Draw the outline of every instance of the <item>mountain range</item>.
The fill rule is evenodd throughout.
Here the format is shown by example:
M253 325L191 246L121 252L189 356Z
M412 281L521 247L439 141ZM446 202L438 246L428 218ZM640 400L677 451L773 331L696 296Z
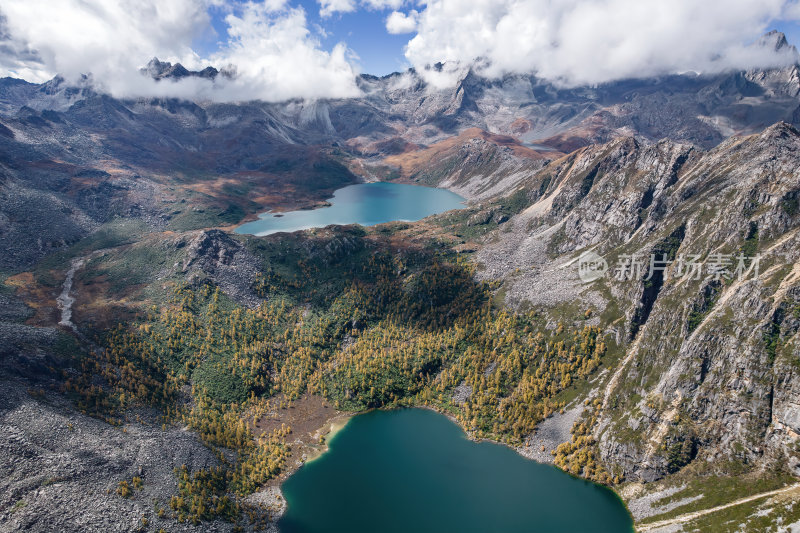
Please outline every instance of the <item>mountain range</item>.
M440 247L473 265L473 280L491 287L495 305L515 313L535 312L547 332L564 325L600 327L609 351L598 373L570 389L569 398L517 446L521 453L591 478L580 462L585 449L610 473L639 526L728 503L713 487L731 483L730 498L792 484L800 474L800 336L800 63L781 68L707 74L691 72L569 89L531 75L488 79L469 71L452 88L433 89L413 70L382 77L359 76L362 97L339 100L221 103L162 98L118 99L97 91L88 76L77 85L58 77L41 85L7 77L0 81L0 273L5 283L0 294L0 367L4 373L0 445L4 451L0 525L35 529L127 527L141 515L146 502L120 501L78 488L87 480L99 485L143 467L153 470L154 497L169 494L171 466L214 464L214 456L187 433L141 425L122 435L104 422L76 412L58 391L58 370L73 365L67 352L97 353L100 333L142 315L170 279L217 285L236 304L250 309L266 299L257 288L267 253L334 265L384 239L381 228L364 236L343 228L313 231L294 242L231 235L228 230L261 212L321 206L334 190L358 182L388 180L449 188L469 200L466 208L409 225L386 225L386 247L400 242ZM794 516L783 500L763 500L710 526L701 515L679 522L694 530L758 528L757 516L770 516L775 525ZM165 84L181 78L235 75L212 67L197 72L154 59L141 72ZM90 460L53 442L53 426L77 425ZM57 494L29 481L38 464L65 490ZM588 257L605 262L607 274L587 281L578 269ZM680 269L688 257L718 270L693 278ZM78 292L71 322L64 323L62 293ZM763 41L778 48L789 47L781 33L770 33ZM614 270L635 259L642 264L627 278ZM157 457L164 446L175 446L169 462ZM41 497L23 509L14 503L40 493ZM458 385L459 400L472 394L466 382ZM86 520L66 511L70 507L85 508ZM675 531L674 522L649 530Z

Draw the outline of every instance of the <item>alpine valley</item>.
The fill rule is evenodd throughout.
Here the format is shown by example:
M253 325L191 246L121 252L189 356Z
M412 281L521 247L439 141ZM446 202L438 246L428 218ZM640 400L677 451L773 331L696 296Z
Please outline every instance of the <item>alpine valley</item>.
M451 417L472 439L498 441L530 458L609 487L623 499L638 531L778 531L800 522L800 136L800 63L783 68L704 74L694 72L566 89L530 75L488 79L468 70L453 89L433 89L415 71L358 78L361 97L340 100L222 103L161 99L115 99L94 89L89 76L77 85L57 77L43 84L0 78L0 529L40 531L275 531L286 504L279 487L302 463L324 452L332 431L356 413L378 408L427 407ZM467 200L460 208L412 222L335 226L258 237L233 231L259 214L326 208L337 189L376 181L444 188ZM166 84L177 78L228 76L212 67L196 72L154 59L142 73ZM726 267L713 275L682 275L685 258ZM588 278L580 267L589 253L609 265L607 275ZM643 257L630 276L614 275L617 264ZM789 47L782 33L764 35L761 46Z

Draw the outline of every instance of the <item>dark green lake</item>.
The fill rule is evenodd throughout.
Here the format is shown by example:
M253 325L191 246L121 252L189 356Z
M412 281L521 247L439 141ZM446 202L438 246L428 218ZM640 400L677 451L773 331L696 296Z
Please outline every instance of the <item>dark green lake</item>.
M428 187L391 183L367 183L348 186L334 192L334 196L327 201L333 205L317 209L294 211L280 214L264 213L259 216L259 220L243 224L236 229L236 233L251 234L261 236L279 232L289 232L331 225L359 224L365 226L394 221L416 221L431 215L464 207L464 198L448 190Z
M278 525L282 533L397 533L516 533L628 533L633 531L632 520L620 499L609 489L570 476L554 467L527 460L507 447L492 443L470 441L459 427L444 416L426 409L406 409L391 411L374 411L355 417L330 439L328 452L302 467L282 485L288 508Z

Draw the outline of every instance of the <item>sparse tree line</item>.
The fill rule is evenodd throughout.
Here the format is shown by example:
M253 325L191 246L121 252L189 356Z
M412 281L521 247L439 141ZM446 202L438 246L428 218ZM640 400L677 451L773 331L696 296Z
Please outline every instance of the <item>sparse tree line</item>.
M78 375L67 375L64 388L74 394L81 409L115 422L127 408L138 403L160 407L167 423L182 423L192 427L217 454L221 466L192 473L185 468L178 470L179 492L168 504L176 519L195 522L219 516L235 521L241 514L240 497L250 494L280 472L292 450L286 440L291 428L282 428L269 435L254 436L254 422L268 399L279 393L289 402L308 392L324 396L340 409L357 411L369 408L428 404L453 413L466 429L480 436L519 444L541 420L564 406L555 396L597 369L606 351L599 327L547 329L535 312L516 314L493 307L490 287L474 283L470 267L462 262L436 259L411 267L395 254L375 252L356 269L341 273L350 279L339 294L325 295L326 306L307 308L296 294L298 283L281 283L287 276L267 272L254 287L268 300L255 310L234 305L216 286L176 287L167 304L152 308L144 321L111 329L97 340L104 348L85 358ZM588 476L607 482L596 463L565 452L559 455L560 464L573 473L580 463ZM452 402L453 390L464 383L473 391L462 405ZM306 261L297 270L310 275L313 284L314 264ZM186 403L180 396L188 385L192 401ZM222 450L236 451L233 461Z

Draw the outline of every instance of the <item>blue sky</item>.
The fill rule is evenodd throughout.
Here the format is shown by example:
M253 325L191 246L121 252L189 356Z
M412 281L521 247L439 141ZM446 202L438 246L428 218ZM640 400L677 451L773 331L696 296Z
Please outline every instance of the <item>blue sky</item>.
M319 41L323 49L330 50L339 42L345 42L350 50L356 53L358 57L357 61L363 73L378 75L384 75L407 69L410 65L404 56L404 47L414 34L393 35L386 32L385 21L392 9L379 10L360 8L354 12L334 14L324 18L320 16L320 6L316 0L293 1L290 5L301 5L306 13L309 28ZM212 25L217 35L196 43L198 51L205 55L216 50L218 42L225 42L227 38L227 27L224 21L226 10L219 8L211 8ZM228 4L234 4L239 0L234 0Z
M800 24L792 21L776 21L771 26L772 28L782 32L785 34L788 42L796 46L800 45Z

